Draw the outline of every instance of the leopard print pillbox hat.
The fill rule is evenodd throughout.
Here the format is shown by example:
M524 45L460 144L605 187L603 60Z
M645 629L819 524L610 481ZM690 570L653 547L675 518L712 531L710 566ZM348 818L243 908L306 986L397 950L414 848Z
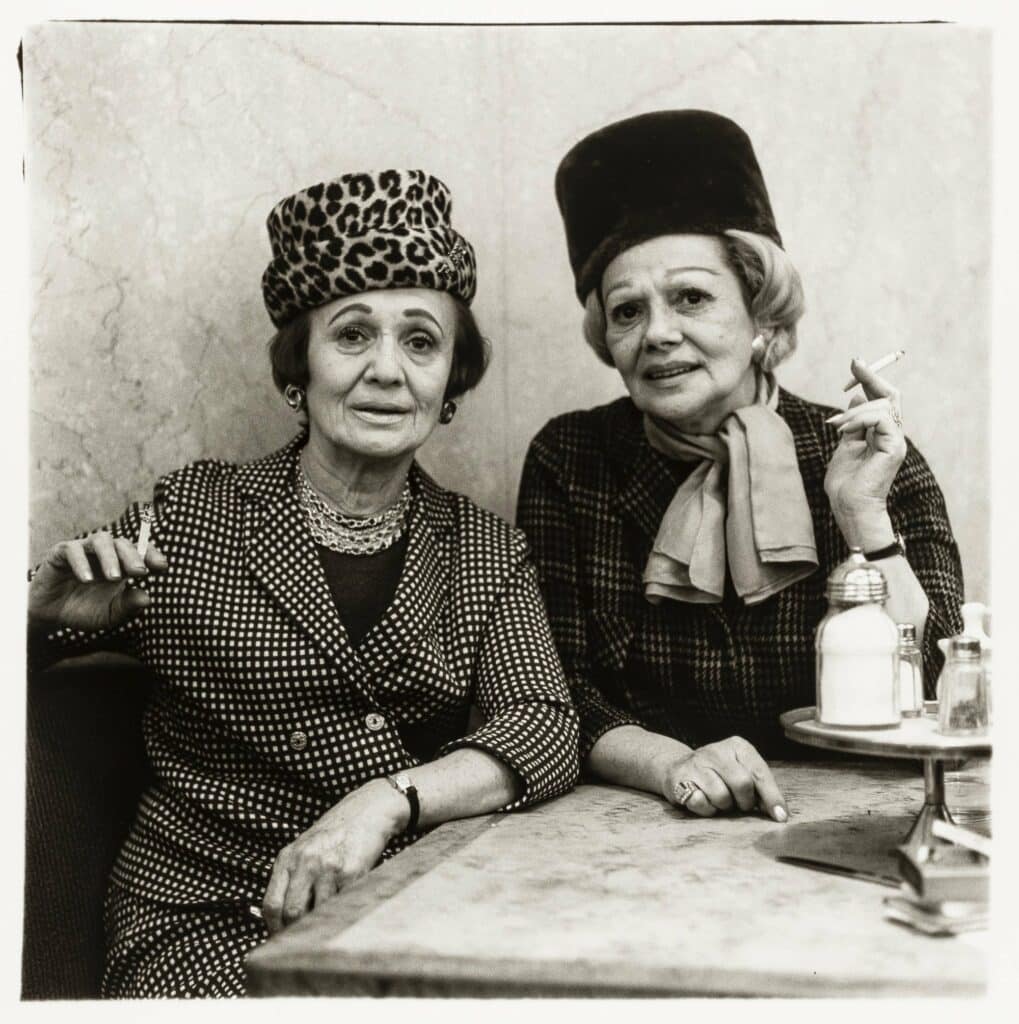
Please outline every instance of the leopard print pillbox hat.
M268 315L279 328L301 311L311 309L339 297L383 288L422 287L451 293L469 305L476 291L476 259L471 244L454 230L450 221L452 202L447 185L420 169L352 173L303 189L276 204L266 220L273 256L262 277L263 296Z

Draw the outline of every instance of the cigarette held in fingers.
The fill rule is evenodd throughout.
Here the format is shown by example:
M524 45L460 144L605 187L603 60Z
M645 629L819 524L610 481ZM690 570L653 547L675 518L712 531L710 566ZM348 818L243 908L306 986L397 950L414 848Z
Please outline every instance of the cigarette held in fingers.
M868 367L869 372L876 373L903 358L905 354L905 350L898 350L882 357ZM843 391L847 392L860 383L855 377L844 385Z
M136 543L136 549L139 556L144 560L147 550L151 533L151 524L153 517L152 508L147 506L141 510L141 524L138 539Z

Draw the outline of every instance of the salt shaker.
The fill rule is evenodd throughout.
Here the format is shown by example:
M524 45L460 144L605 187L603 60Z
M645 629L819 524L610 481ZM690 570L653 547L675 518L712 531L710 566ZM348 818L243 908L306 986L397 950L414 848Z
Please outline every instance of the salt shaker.
M922 654L916 642L915 626L911 623L899 623L897 627L899 638L898 646L899 662L899 707L903 718L914 718L923 715L924 704Z
M961 635L950 638L945 664L939 678L939 701L938 732L947 735L968 735L982 732L988 727L988 714L984 671L981 665L980 641L975 637Z
M828 579L826 592L830 607L815 634L817 705L818 721L825 725L858 728L892 727L900 722L898 632L896 624L884 609L887 593L887 583L879 568L866 560L860 548L853 548L848 559L834 569Z

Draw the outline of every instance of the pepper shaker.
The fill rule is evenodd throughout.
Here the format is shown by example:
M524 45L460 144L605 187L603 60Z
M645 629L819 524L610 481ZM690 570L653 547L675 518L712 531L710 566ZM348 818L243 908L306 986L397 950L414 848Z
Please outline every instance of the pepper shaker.
M938 682L939 700L938 731L946 735L971 735L985 731L988 725L986 682L980 659L981 654L979 638L964 635L951 637L948 646L947 657Z

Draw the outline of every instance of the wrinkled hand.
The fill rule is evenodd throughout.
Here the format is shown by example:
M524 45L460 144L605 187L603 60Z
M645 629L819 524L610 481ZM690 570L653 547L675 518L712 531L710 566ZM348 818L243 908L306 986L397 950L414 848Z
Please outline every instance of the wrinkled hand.
M167 559L155 546L149 545L143 560L132 541L100 531L80 540L62 542L50 549L29 586L29 619L34 623L92 631L118 626L149 605L152 598L145 590L127 586L127 581L167 571Z
M263 918L271 934L294 922L314 906L319 905L351 882L367 873L375 866L388 842L404 828L409 817L409 802L384 779L376 779L349 794L278 854L262 903Z
M856 524L882 516L886 510L886 499L897 472L905 457L907 449L901 423L901 401L899 391L882 378L871 372L861 361L853 359L851 366L852 372L862 386L865 396L855 395L846 412L831 418L828 422L839 430L841 438L827 469L824 487L836 518L848 538Z
M663 795L671 802L699 816L712 816L721 811L739 810L747 813L759 805L775 821L786 821L788 817L785 799L769 767L751 743L740 737L736 736L695 749L689 754L671 762L665 770L662 788ZM680 802L685 788L683 783L692 783L697 789L684 804Z

